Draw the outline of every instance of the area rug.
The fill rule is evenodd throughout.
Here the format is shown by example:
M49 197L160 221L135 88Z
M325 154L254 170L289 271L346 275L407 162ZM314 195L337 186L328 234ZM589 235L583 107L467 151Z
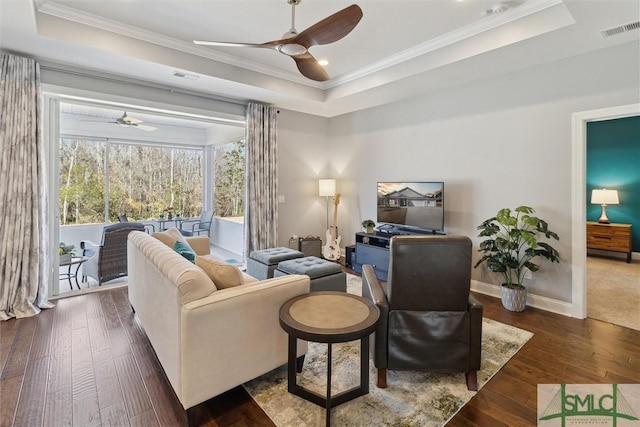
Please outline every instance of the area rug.
M442 426L477 393L467 390L464 374L443 374L424 372L388 371L388 388L380 389L375 386L376 371L371 361L370 366L370 393L334 408L331 412L331 423L336 426ZM325 424L325 412L323 408L287 392L287 367L281 367L245 384L245 388L259 405L278 427L302 427L321 426ZM482 363L478 376L479 388L487 383L500 369L533 335L529 332L484 318L483 325ZM358 385L359 377L359 341L333 345L332 382L332 395ZM326 344L309 343L309 351L305 359L303 372L298 375L298 383L322 395L326 393L326 376L327 348ZM361 294L361 278L349 274L348 283L348 293Z

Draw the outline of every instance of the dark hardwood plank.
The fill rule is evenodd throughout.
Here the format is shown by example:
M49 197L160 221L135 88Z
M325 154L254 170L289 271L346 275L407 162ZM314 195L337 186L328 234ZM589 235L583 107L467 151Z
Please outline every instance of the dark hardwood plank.
M95 378L91 348L87 328L77 329L72 330L72 393L75 407L76 401L82 400L88 397L92 397L97 396L97 392Z
M30 354L30 359L36 359L48 356L50 355L51 345L51 334L53 326L55 312L49 309L44 309L37 317L36 328Z
M121 386L110 349L106 349L98 352L93 353L93 363L99 404L101 408L106 408L124 402L124 398Z
M155 427L160 426L157 419L154 410L150 410L134 417L130 418L130 427Z
M71 389L70 387L58 391L47 393L45 403L44 419L43 424L45 426L56 426L61 427L73 425L73 403Z
M113 405L104 408L100 410L101 425L104 427L122 427L130 425L129 420L124 402L120 402Z
M134 358L132 354L128 354L114 359L116 370L120 381L122 385L123 394L129 416L135 416L153 408Z
M28 364L24 377L21 395L16 412L15 421L16 426L30 426L41 425L44 415L47 376L47 372L49 365L49 357L42 357L44 358L31 359Z
M5 379L0 379L0 388L2 396L0 400L0 426L12 426L19 400L23 377L21 376L15 376Z
M19 323L6 361L1 374L0 379L7 379L16 376L23 376L27 365L37 322L36 317L28 317L30 318L16 319L9 320Z

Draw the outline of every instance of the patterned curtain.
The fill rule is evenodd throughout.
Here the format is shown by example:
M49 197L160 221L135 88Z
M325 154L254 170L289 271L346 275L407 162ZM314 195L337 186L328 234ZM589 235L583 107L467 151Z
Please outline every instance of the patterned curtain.
M49 260L47 243L44 156L42 133L42 102L40 94L39 66L34 60L5 53L1 55L0 86L0 203L2 210L0 217L0 320L32 316L38 314L41 308L49 308L54 306L48 302Z
M246 169L246 185L247 191L245 221L245 247L246 255L253 251L277 246L278 201L277 196L277 141L276 110L270 106L250 103L247 108Z

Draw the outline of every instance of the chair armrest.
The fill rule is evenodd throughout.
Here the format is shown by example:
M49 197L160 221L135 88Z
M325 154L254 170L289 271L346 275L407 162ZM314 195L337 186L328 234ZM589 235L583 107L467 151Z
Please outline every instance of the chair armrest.
M97 253L100 249L101 245L100 245L88 240L84 240L80 242L80 247L82 250L82 256L90 257Z
M479 370L481 363L481 352L482 330L483 306L471 293L469 296L469 302L468 309L470 317L470 356L469 360L470 370Z
M368 265L363 265L362 286L362 291L363 297L369 300L379 308L380 312L380 317L376 327L374 339L372 341L372 354L374 358L374 363L377 368L387 368L388 364L388 327L389 305L387 297L382 285L378 279L372 266Z
M196 253L198 255L206 255L210 254L210 244L208 236L192 236L190 237L185 237L188 243Z
M188 231L192 231L200 221L199 219L189 219L185 220L182 220L179 224L179 229L182 231L184 229ZM187 225L192 225L188 228L183 228Z

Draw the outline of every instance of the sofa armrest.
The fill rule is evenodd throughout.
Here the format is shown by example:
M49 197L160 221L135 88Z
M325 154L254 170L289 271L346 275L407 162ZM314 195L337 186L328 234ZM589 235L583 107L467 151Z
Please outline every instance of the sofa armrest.
M185 238L188 243L196 253L198 255L206 255L210 254L210 242L208 236L194 236Z
M288 337L279 324L279 310L284 303L292 298L309 292L310 280L307 275L289 275L216 291L210 295L181 306L181 380L181 401L185 407L190 407L285 364L287 360ZM307 350L307 342L298 341L298 356L305 354Z
M374 339L372 341L372 354L374 357L374 363L377 368L387 368L388 364L388 344L388 327L389 305L386 294L374 271L373 267L369 265L363 265L363 269L362 280L363 278L362 289L363 297L369 300L379 308L380 312L380 317L376 327Z

